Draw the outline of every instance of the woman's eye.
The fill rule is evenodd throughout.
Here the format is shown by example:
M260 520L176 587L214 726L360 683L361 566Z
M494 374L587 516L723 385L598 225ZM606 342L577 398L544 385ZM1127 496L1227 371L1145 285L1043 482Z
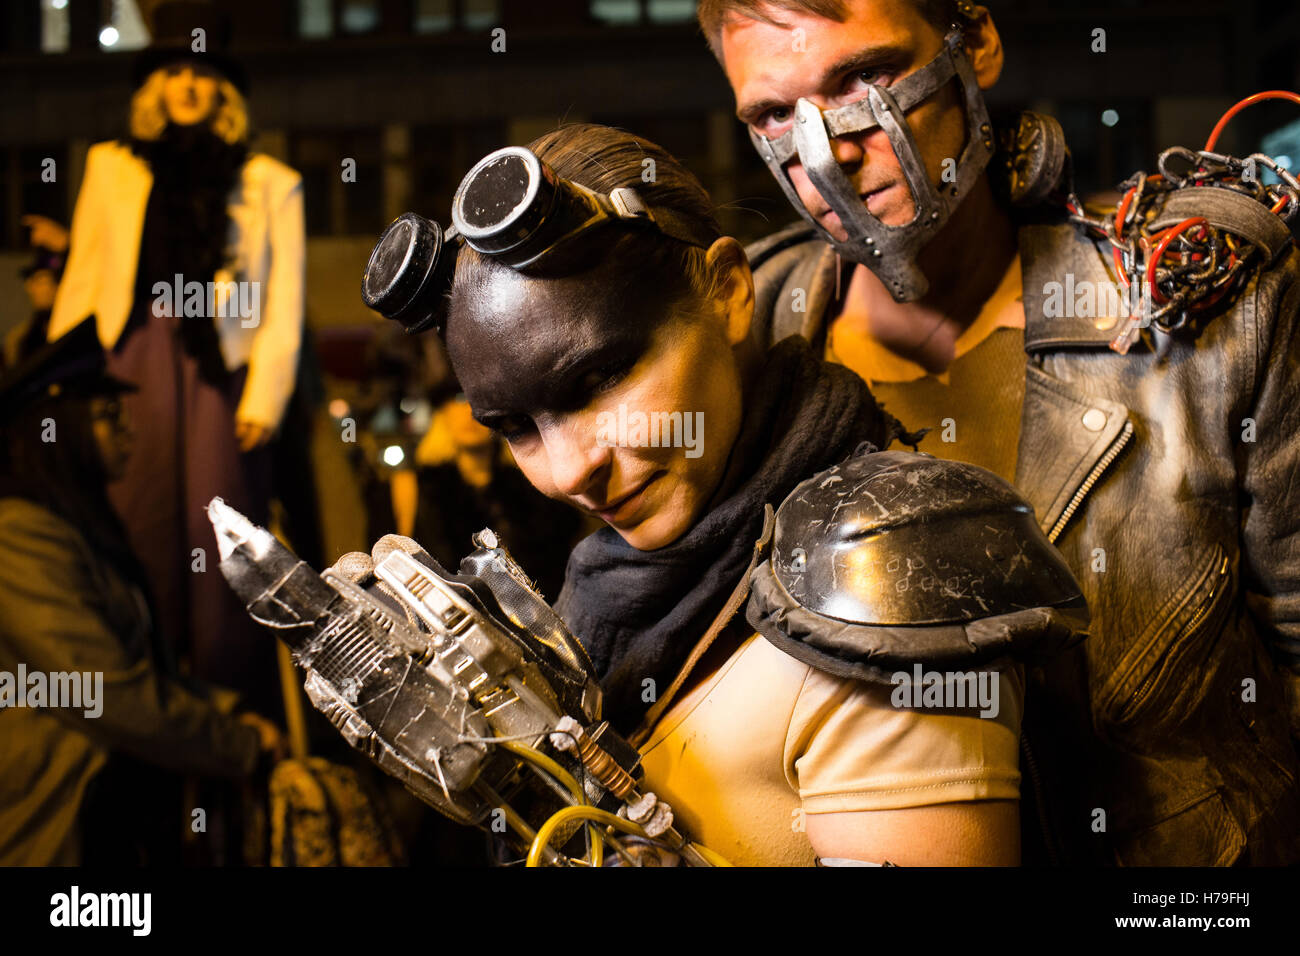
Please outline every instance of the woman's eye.
M592 371L584 376L582 384L584 392L590 395L597 395L605 393L616 387L627 375L630 370L630 366L620 364Z
M507 441L516 442L526 437L536 429L532 420L525 416L510 416L491 423L491 427L496 431Z

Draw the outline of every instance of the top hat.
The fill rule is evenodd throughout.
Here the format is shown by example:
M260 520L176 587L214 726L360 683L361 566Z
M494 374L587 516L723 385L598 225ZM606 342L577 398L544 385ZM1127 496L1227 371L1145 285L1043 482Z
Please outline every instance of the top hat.
M8 417L28 406L45 399L63 396L90 398L102 396L109 397L138 390L135 385L107 374L105 354L98 337L94 316L84 320L63 336L43 346L15 365L0 378L0 417Z
M132 66L132 84L137 90L154 70L179 62L187 61L206 65L226 77L245 96L248 92L248 78L241 64L228 53L232 34L230 16L206 0L166 0L155 9L150 21L152 39L150 45L138 53ZM194 49L202 37L202 50ZM203 30L197 38L195 30Z

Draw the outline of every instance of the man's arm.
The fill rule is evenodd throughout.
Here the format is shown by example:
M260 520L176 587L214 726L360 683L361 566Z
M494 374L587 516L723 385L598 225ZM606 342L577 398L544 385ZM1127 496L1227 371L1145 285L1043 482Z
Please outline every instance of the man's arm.
M1300 332L1300 281L1293 277L1272 314L1256 308L1257 345L1254 404L1246 414L1254 420L1253 441L1242 441L1241 487L1244 494L1242 526L1243 578L1246 605L1260 632L1283 667L1284 678L1290 683L1293 733L1300 737ZM1243 436L1248 433L1246 422L1232 424Z

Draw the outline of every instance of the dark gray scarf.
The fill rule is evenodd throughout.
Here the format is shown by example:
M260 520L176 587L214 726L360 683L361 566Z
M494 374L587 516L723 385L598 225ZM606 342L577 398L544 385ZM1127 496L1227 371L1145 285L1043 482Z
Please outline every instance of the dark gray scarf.
M773 347L752 390L723 483L705 515L679 540L656 551L640 551L627 544L612 528L604 528L580 542L570 557L556 610L590 653L605 694L604 716L623 734L631 733L653 701L643 701L643 680L653 679L656 694L664 692L724 604L748 566L755 540L761 535L765 503L777 507L799 482L849 456L865 440L882 449L902 432L898 422L878 407L862 380L847 368L819 361L801 338L791 337Z

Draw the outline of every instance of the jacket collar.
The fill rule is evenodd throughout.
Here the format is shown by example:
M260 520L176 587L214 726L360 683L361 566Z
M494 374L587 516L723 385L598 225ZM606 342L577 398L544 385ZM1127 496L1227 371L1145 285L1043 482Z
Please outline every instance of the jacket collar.
M1085 237L1070 223L1024 225L1018 231L1018 242L1022 263L1026 352L1051 349L1107 347L1124 323L1118 289L1122 290L1106 264L1104 246Z

